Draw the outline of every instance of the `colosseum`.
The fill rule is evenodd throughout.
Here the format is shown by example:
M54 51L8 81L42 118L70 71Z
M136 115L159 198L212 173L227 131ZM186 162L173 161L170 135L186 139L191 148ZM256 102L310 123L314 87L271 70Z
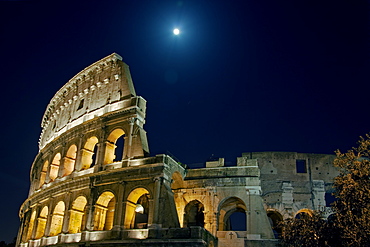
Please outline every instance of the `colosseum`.
M39 141L39 151L31 167L29 196L21 206L19 215L21 220L16 246L28 247L49 246L226 246L275 246L281 233L277 223L283 219L314 210L320 210L330 215L330 207L333 178L338 174L333 165L334 155L276 152L243 153L237 160L237 166L225 166L222 158L206 162L204 168L191 169L165 154L150 156L144 123L146 114L146 100L136 94L129 69L118 54L113 53L85 68L66 83L52 98L42 118L42 130Z

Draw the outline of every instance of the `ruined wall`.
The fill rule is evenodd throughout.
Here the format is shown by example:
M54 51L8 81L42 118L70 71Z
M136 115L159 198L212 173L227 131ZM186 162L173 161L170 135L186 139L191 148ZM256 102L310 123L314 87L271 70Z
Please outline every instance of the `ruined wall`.
M302 209L319 210L326 212L330 214L329 202L333 188L333 178L339 174L333 164L335 155L317 154L311 154L291 152L256 152L254 153L243 153L242 157L238 158L239 164L255 161L261 169L261 185L263 193L262 197L266 208L271 210L275 210L281 214L284 218L293 217Z

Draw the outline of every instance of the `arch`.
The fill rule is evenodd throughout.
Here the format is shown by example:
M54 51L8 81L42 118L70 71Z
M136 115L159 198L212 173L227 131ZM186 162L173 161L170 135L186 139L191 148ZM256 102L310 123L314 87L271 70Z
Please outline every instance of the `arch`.
M32 234L33 230L36 217L36 211L33 211L31 214L31 216L29 220L27 229L26 234L25 240L27 241L31 239L32 238Z
M62 232L63 221L64 219L65 205L63 201L59 201L55 207L53 213L51 221L50 230L50 236L55 236Z
M303 219L309 217L311 217L313 215L313 211L310 209L309 209L306 208L302 209L298 211L297 212L295 216L296 219Z
M58 176L59 168L60 164L61 154L59 153L57 153L54 157L52 162L50 166L49 176L51 181L54 181Z
M123 152L124 138L125 133L122 129L118 128L114 130L109 134L109 135L106 142L106 147L104 159L104 164L109 164L114 162L116 158L120 158L121 160L123 159L123 155L120 156L122 157L117 157L117 151ZM121 140L118 142L122 143L122 146L120 147L116 145L116 144L119 139Z
M71 233L80 233L83 228L84 223L85 225L85 208L87 203L87 199L83 196L79 196L73 201L72 206L70 212L69 228L68 232Z
M237 220L242 220L241 224L245 225L245 231L246 229L246 206L244 202L239 198L235 197L230 197L225 200L219 205L219 209L218 230L221 231L225 231L232 230L234 223L232 222L233 216L231 219L230 216L237 212L240 213L240 216L245 216L244 221L243 219L239 219Z
M268 210L267 213L267 215L269 219L270 224L274 234L275 238L280 238L282 233L282 228L279 223L283 221L283 217L278 211L274 210Z
M49 162L50 161L46 160L43 165L40 176L39 187L40 187L44 184L46 180L46 176L49 164Z
M72 144L69 148L66 154L64 161L64 167L63 176L65 176L69 175L74 171L75 167L76 158L77 154L77 146L74 144Z
M124 229L146 228L148 223L149 209L149 204L150 194L147 189L140 187L131 191L127 198L126 204L126 208L124 224Z
M93 165L94 159L94 157L93 157L96 152L96 145L98 142L98 138L94 136L88 138L85 144L83 149L81 151L81 156L82 154L81 161L81 169L84 170L89 168Z
M36 232L35 239L38 239L44 236L45 232L46 223L48 214L48 208L49 207L45 206L40 213L38 218L37 221L37 227Z
M194 200L190 202L185 206L184 219L184 227L197 226L199 226L204 227L205 223L204 222L204 205L200 202L198 200Z
M95 205L94 222L94 230L110 230L113 228L113 224L115 207L116 200L114 195L112 192L106 191L100 195Z

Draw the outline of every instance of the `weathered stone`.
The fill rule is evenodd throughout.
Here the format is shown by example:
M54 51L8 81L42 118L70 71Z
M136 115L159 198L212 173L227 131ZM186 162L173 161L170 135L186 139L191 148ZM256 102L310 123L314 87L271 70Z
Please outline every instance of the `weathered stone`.
M39 143L39 151L32 165L29 196L20 208L21 224L17 242L17 246L148 246L276 246L276 238L280 232L277 223L285 218L314 209L327 210L326 195L331 188L332 179L337 173L332 164L333 156L282 152L243 153L238 159L236 167L224 167L224 158L207 163L204 169L187 169L167 155L150 156L144 127L147 101L136 95L128 67L117 54L112 54L89 66L76 75L57 92L48 105L42 120L42 131ZM234 229L233 214L238 214L242 229Z

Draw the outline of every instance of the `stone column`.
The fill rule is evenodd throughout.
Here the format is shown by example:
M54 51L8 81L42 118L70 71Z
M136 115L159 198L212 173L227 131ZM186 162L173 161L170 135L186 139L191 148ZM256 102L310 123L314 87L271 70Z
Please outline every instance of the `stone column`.
M82 168L82 151L81 153L83 146L82 148L82 144L83 136L85 135L79 135L79 141L77 149L75 165L74 171L80 171Z
M57 178L59 178L63 177L64 173L64 164L65 152L65 148L67 144L65 143L63 143L62 148L60 152L61 156L59 167Z
M159 216L160 212L159 211L160 201L160 197L162 182L163 178L161 177L157 177L153 179L155 180L154 187L154 194L153 205L153 219L152 226L161 226L159 223Z
M50 232L52 218L53 212L53 207L52 207L54 203L54 199L52 198L49 203L48 208L48 213L46 223L44 234L44 236L49 236Z
M119 186L116 203L115 210L114 220L113 225L113 230L119 231L122 229L123 221L123 199L124 201L123 196L125 187L125 183L123 182L119 184Z
M128 157L128 158L132 158L132 142L134 126L135 122L135 118L131 118L127 121L129 121L130 129L129 128L128 138L128 142L127 146L128 146L126 150L127 152L128 153L124 155Z
M95 162L94 168L94 172L97 172L102 170L102 165L104 161L105 146L105 142L100 142L96 144L97 146L97 152Z
M90 198L89 196L88 200L88 204L86 206L86 214L87 212L86 219L86 225L85 227L87 231L92 231L94 226L93 225L93 220L94 208L93 201L94 203L95 192L93 187L91 190Z
M67 196L67 198L65 202L65 207L63 223L62 228L62 233L63 233L67 234L69 230L70 214L70 209L71 205L70 200L70 193L68 193Z

